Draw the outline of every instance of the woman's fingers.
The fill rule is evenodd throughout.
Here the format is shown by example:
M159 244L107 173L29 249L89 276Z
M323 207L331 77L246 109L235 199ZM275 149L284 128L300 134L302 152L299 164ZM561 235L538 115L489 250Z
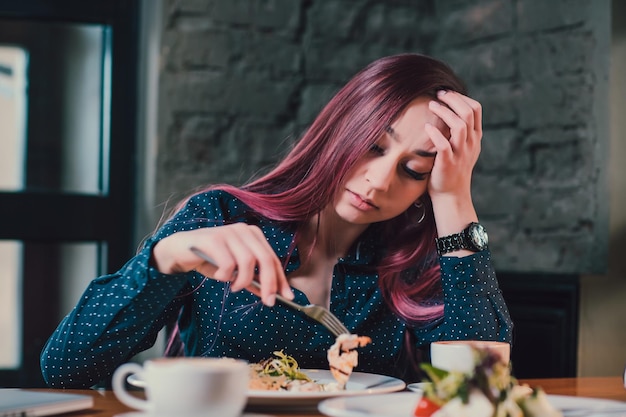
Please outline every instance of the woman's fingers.
M221 227L228 228L228 233L224 237L221 247L228 251L227 263L221 275L215 277L226 281L231 276L231 287L235 292L245 288L262 297L264 304L273 305L275 301L275 293L279 292L289 298L294 298L285 276L280 261L258 227L239 223ZM256 288L250 286L251 281L258 278L261 288L260 294ZM221 264L218 273L222 272Z
M482 138L482 107L479 102L471 98L455 92L440 91L437 96L441 102L435 101L430 101L429 106L430 110L442 120L447 125L450 130L450 137L449 139L453 149L462 148L468 140L471 145Z
M238 291L245 288L260 296L265 304L274 305L276 292L288 298L294 298L280 261L258 227L240 223L230 225L198 229L191 231L178 232L165 238L156 244L153 250L154 265L163 273L177 273L195 270L205 275L218 280L231 283L232 291ZM210 258L212 262L205 261L189 249L195 247ZM262 286L260 291L249 284L256 279Z
M256 265L255 252L259 250L251 246L256 244L255 237L251 238L252 232L248 230L249 226L244 224L239 224L235 225L231 225L231 232L223 242L222 247L228 251L228 258L227 263L223 266L222 260L218 260L219 269L215 278L222 280L231 280L231 290L238 291L248 286L255 276L255 269Z
M426 132L429 136L436 148L437 154L437 158L445 158L447 153L451 152L451 146L449 140L449 138L444 135L439 128L430 123L426 123L425 128Z
M482 107L479 102L461 94L451 91L437 93L439 101L432 100L429 104L429 108L447 126L444 130L428 123L424 128L438 151L429 186L430 191L436 193L457 194L466 192L470 185L471 174L480 152L480 142L482 135ZM449 128L449 137L445 136Z
M439 95L440 99L445 105L435 101L430 101L429 106L430 110L440 118L450 129L450 141L455 148L463 143L461 142L468 138L468 134L473 128L473 123L474 117L471 107L458 97L452 98L453 93L448 93Z
M439 100L447 105L448 112L442 111L442 115L445 117L444 122L452 128L452 125L459 126L461 122L465 124L468 132L476 131L482 133L482 105L477 101L467 96L451 91L440 91L437 96ZM443 110L447 107L443 106Z
M239 275L232 289L236 291L245 288L247 288L258 294L256 290L250 286L250 282L258 277L258 281L261 285L260 295L266 305L273 305L275 301L275 294L278 292L290 298L293 297L279 260L260 229L255 226L242 225L246 230L241 232L238 236L237 245L231 247L240 268L246 268L246 275Z

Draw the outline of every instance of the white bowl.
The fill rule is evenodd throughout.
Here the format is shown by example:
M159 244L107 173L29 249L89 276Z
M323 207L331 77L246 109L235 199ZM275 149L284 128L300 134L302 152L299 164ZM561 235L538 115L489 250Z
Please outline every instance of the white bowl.
M434 367L448 371L467 372L471 372L474 368L474 353L473 348L484 349L488 349L498 354L503 363L509 364L510 360L510 344L505 342L477 340L454 340L450 341L439 341L431 343L431 363Z

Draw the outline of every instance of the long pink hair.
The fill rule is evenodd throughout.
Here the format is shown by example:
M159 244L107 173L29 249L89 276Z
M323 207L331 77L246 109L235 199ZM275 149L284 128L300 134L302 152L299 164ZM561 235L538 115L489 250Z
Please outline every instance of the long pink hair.
M210 186L203 190L222 189L237 197L260 215L275 220L293 223L298 228L331 203L347 173L368 151L388 127L414 99L424 96L436 99L436 92L443 89L465 93L464 84L446 64L430 57L418 54L401 54L378 59L359 72L330 100L286 157L270 172L240 187L222 184ZM390 242L378 267L379 285L389 307L399 316L411 324L425 323L443 315L439 265L434 246L436 232L430 199L425 194L421 199L427 216L418 224L422 209L413 206L400 216L375 225L380 229L381 241Z

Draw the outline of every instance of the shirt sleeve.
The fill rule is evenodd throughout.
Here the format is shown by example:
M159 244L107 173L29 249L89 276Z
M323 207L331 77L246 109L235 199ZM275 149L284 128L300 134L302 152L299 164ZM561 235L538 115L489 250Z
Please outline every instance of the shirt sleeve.
M441 275L443 292L444 314L442 318L429 325L415 329L415 334L418 345L425 346L436 340L497 340L512 343L513 324L510 315L499 286L495 271L492 265L489 251L484 251L464 257L440 257Z
M195 229L223 223L224 194L217 192L196 195L145 244L142 250L117 272L96 278L91 282L74 308L60 323L45 345L40 356L40 364L45 383L54 388L86 388L98 383L111 375L116 367L138 353L154 345L159 331L167 323L176 319L184 300L180 294L188 292L189 283L188 274L172 275L162 274L149 264L152 248L157 241L178 231Z
M187 281L184 275L176 276L163 275L148 265L151 248L146 248L116 273L99 277L91 282L74 308L61 322L49 339L41 354L41 370L46 383L53 388L87 388L108 377L118 365L153 345L160 330L168 320L173 320L183 300L175 298Z

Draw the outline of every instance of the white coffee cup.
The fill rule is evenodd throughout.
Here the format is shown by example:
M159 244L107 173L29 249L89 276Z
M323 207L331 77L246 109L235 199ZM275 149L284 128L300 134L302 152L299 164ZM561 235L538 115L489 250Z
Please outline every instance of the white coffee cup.
M431 343L430 351L431 353L431 365L437 368L449 371L454 371L466 373L471 372L474 368L475 363L474 348L483 349L487 349L499 355L501 361L508 365L510 361L510 344L505 342L477 340L453 340L451 341L439 341Z
M161 358L148 360L142 365L135 363L126 363L117 368L113 375L112 384L114 392L118 399L127 406L144 411L152 416L175 417L239 417L246 403L249 378L249 369L246 361L227 358L214 358L186 357L184 358ZM145 384L145 400L129 393L126 388L126 378L133 373Z

